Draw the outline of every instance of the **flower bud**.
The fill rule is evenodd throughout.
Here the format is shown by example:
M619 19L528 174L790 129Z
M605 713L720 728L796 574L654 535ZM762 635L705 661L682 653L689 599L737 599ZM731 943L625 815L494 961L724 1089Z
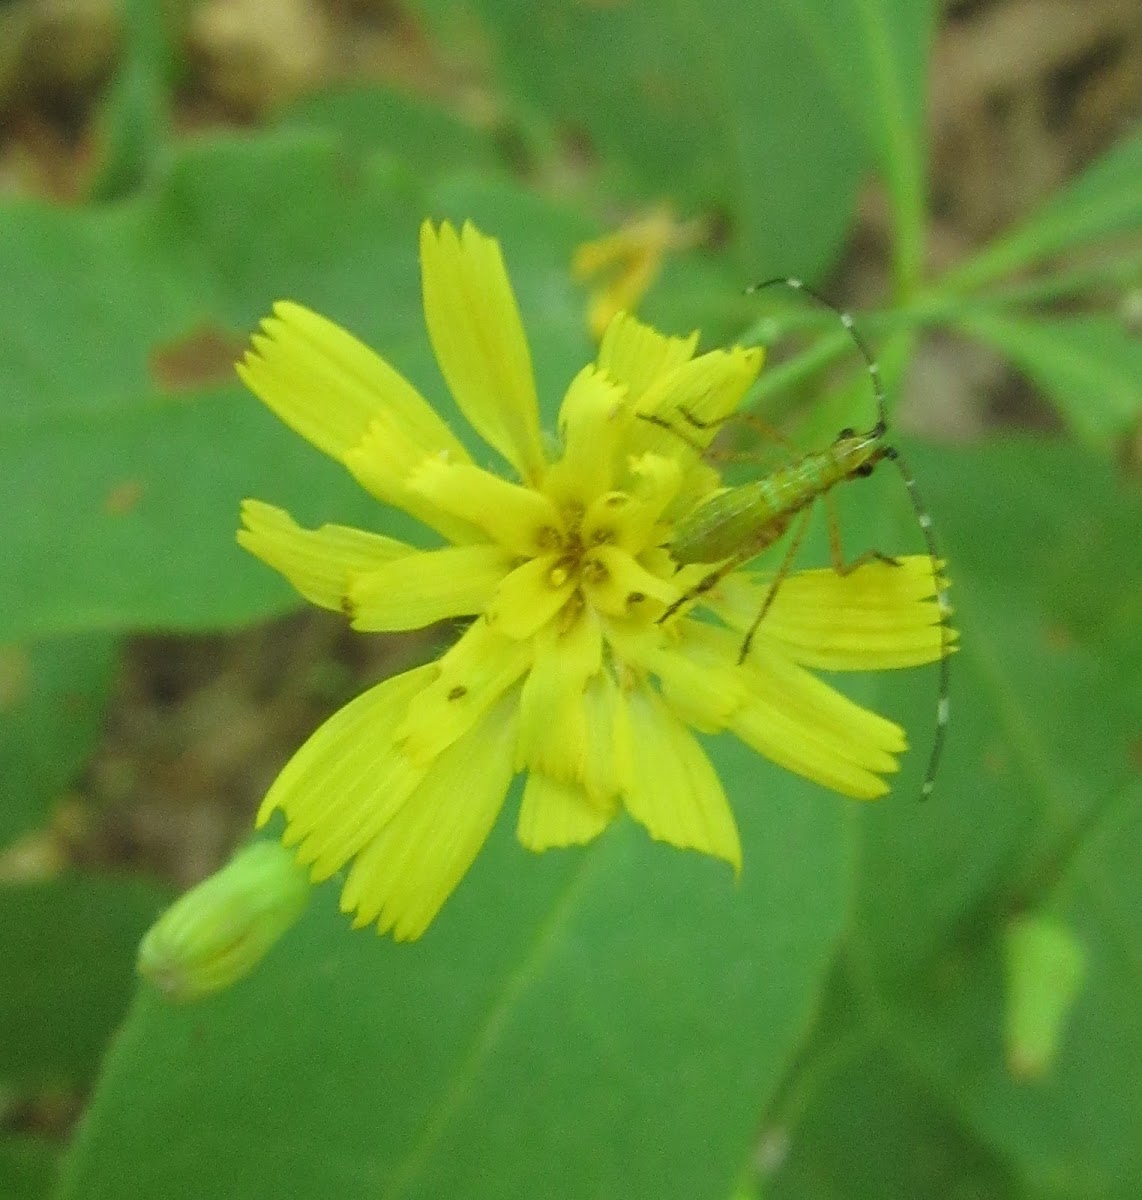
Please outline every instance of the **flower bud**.
M153 925L140 943L136 970L173 1002L193 1002L229 987L250 972L275 943L293 925L305 907L310 889L306 871L295 864L292 853L273 841L256 841L243 849L222 869L181 896Z
M1071 930L1059 920L1040 913L1029 913L1015 918L1005 932L1005 959L1007 982L1005 1037L1007 1066L1012 1075L1021 1079L1039 1079L1046 1075L1058 1053L1067 1019L1079 994L1085 974L1086 960L1084 949Z

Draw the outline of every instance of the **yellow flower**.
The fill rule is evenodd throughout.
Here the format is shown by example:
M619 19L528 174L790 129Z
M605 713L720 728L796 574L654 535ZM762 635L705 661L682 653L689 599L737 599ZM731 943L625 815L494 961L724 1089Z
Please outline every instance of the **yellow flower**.
M902 729L836 693L807 669L880 669L933 661L942 649L930 559L909 558L898 569L874 563L844 578L829 570L796 573L785 580L743 666L736 658L757 585L736 574L705 598L724 624L681 613L660 625L656 620L703 572L698 566L675 573L668 549L672 521L721 484L696 447L642 417L676 418L681 409L711 424L733 412L761 368L760 350L735 348L696 355L697 337L667 337L623 314L610 323L597 358L570 382L557 420L560 452L552 459L542 438L529 350L498 244L468 224L461 230L424 223L420 244L426 322L439 367L468 423L511 467L512 480L483 469L411 384L346 331L294 303L279 303L238 370L249 387L291 427L343 464L379 501L404 508L447 539L446 548L422 550L380 535L336 525L303 530L281 509L249 499L239 543L282 573L310 602L344 612L358 631L406 630L447 618L476 618L439 661L405 672L368 690L320 727L287 765L265 798L257 823L282 810L286 841L318 882L347 867L341 908L401 940L420 936L462 877L490 832L515 774L526 774L516 832L532 851L589 842L624 809L656 839L742 864L737 828L719 778L694 733L727 730L786 767L853 797L881 796L906 742Z
M595 338L600 339L618 312L634 312L638 304L657 278L667 252L694 246L707 235L701 221L678 222L668 206L660 206L626 223L613 233L578 245L572 259L572 275L580 281L597 281L588 301L587 315L588 327Z

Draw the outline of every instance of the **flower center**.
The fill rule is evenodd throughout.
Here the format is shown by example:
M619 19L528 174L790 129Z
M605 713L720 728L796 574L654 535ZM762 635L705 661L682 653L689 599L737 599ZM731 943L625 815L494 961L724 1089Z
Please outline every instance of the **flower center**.
M616 532L607 525L596 525L588 530L583 526L587 510L583 504L573 502L564 506L565 532L556 533L552 548L559 554L547 577L552 588L563 588L572 580L578 592L584 585L596 587L604 585L609 577L607 566L593 553L596 548L614 542Z

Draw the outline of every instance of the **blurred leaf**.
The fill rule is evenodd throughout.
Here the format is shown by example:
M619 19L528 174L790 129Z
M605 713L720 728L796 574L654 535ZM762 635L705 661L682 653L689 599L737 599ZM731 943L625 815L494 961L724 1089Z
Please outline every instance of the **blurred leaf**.
M56 1177L59 1154L58 1147L46 1139L28 1134L10 1134L0 1136L0 1195L7 1200L42 1200L47 1197Z
M835 43L819 44L797 7L771 0L760 5L739 0L715 0L700 7L639 0L619 5L557 5L497 0L469 0L492 37L491 55L509 88L565 134L587 138L611 175L624 176L641 202L673 199L685 217L706 209L731 217L737 263L748 278L792 270L810 277L821 273L833 258L849 223L859 178L868 161L864 146L819 56L836 53ZM472 47L472 23L452 0L418 0L417 7L430 15L444 43Z
M1002 1040L1003 972L999 925L1004 916L989 905L983 923L968 928L959 944L948 949L918 988L872 1001L886 1007L885 1019L908 1062L936 1088L957 1099L970 1126L1020 1173L1030 1194L1070 1200L1133 1200L1142 1168L1142 1102L1137 1085L1142 1063L1142 1031L1137 1020L1137 1001L1142 975L1138 930L1142 907L1142 792L1137 785L1101 799L1102 809L1089 837L1083 839L1054 899L1059 916L1075 929L1088 953L1089 976L1070 1016L1058 1056L1047 1079L1027 1082L1013 1077L1005 1066Z
M780 6L806 31L816 59L835 84L857 126L874 152L886 181L893 208L893 252L899 292L905 294L917 285L923 265L927 215L927 173L926 116L927 70L939 7L931 0L787 0Z
M1142 130L1122 141L1067 186L1054 194L1025 225L992 243L981 253L945 278L946 287L961 291L976 288L1066 250L1102 238L1134 234L1142 227Z
M18 646L0 647L0 847L45 821L53 805L71 783L95 746L102 727L104 704L118 661L117 639L100 636L77 636Z
M746 863L738 885L719 862L654 844L626 821L586 849L532 856L516 845L507 813L459 890L420 943L399 946L349 929L328 888L319 889L310 912L249 980L191 1010L174 1010L144 994L120 1037L71 1157L60 1198L195 1197L440 1197L687 1197L723 1200L748 1157L760 1114L809 1018L841 919L847 876L841 804L762 765L747 750L727 746L719 762L739 803ZM123 1154L131 1153L134 1171L124 1179Z
M109 1038L125 1014L133 986L135 949L141 936L165 901L156 888L131 880L90 876L62 878L39 884L0 887L0 939L5 965L3 986L0 990L0 1026L6 1033L0 1044L0 1080L25 1084L84 1083L95 1074Z
M1121 321L1105 314L1058 318L1016 317L974 308L957 314L954 321L958 327L993 345L1025 372L1057 406L1066 421L1081 435L1094 443L1107 443L1136 425L1142 412L1142 338L1127 331Z
M147 177L167 139L169 128L168 109L173 56L168 41L169 4L156 4L151 0L125 0L123 16L124 45L115 77L102 104L99 119L99 161L89 189L90 199L111 200L130 194Z
M490 134L465 122L438 105L372 85L342 85L302 97L276 114L274 123L277 128L316 128L337 133L356 151L363 153L383 151L414 166L423 176L454 172L462 169L491 170L499 165L499 157Z
M0 371L0 504L6 516L0 532L0 638L92 628L200 628L247 621L297 604L289 588L233 545L238 502L248 494L291 507L302 522L339 521L422 540L420 527L373 502L343 471L291 432L232 380L232 365L255 323L279 297L294 298L341 322L409 375L451 420L456 414L432 362L419 299L417 232L423 216L480 217L487 232L500 235L529 327L544 408L551 415L574 371L592 356L567 271L570 249L584 227L573 215L503 182L487 183L474 176L442 183L434 199L387 160L356 157L333 135L299 131L207 142L181 150L156 186L127 204L96 211L70 211L27 202L0 210L0 274L22 298L0 315L0 334L7 348Z
M1142 497L1118 480L1104 459L1068 443L1022 440L959 451L904 446L947 556L961 649L952 662L952 703L946 755L929 803L910 801L911 761L886 802L854 809L856 896L838 976L812 1037L764 1128L761 1157L766 1197L1050 1197L1054 1200L1129 1200L1141 1171L1142 1032L1134 1015L1142 979L1142 797L1137 780L1138 695L1142 693L1142 570L1136 552ZM1001 949L1011 918L1028 909L1045 909L1075 932L1089 958L1088 978L1068 1018L1049 1077L1039 1082L1016 1081L1008 1071L1003 1036L1007 1010ZM847 547L906 545L907 507L875 502L862 484L838 494ZM909 672L876 680L884 712L905 713L912 746L925 750L936 705L930 672Z
M952 665L951 721L945 758L932 801L922 806L875 805L862 811L861 929L873 977L882 982L906 977L956 936L978 907L1001 890L1011 899L1130 775L1137 717L1126 698L1136 695L1142 678L1136 619L1142 608L1142 571L1136 551L1142 499L1120 483L1106 462L1067 443L1018 440L952 454L910 445L906 453L933 516L951 580L951 600L962 642ZM925 711L918 682L911 712Z
M961 651L954 661L949 747L932 802L922 807L883 805L863 811L858 901L849 954L852 976L878 1039L898 1050L900 1068L922 1080L1038 1194L1075 1197L1131 1197L1142 1167L1142 1095L1135 1085L1142 1067L1142 1039L1132 1014L1141 985L1142 871L1136 760L1142 660L1137 641L1142 581L1136 550L1142 498L1123 487L1103 460L1064 443L1020 441L954 454L910 449L909 459L929 501L948 557ZM1043 1084L1019 1083L1009 1075L1004 1052L1003 934L1013 914L1042 904L1074 930L1089 954L1090 974L1067 1025L1052 1076Z
M1014 1199L1022 1194L1002 1162L963 1124L955 1098L935 1089L925 1077L900 1061L894 1039L882 1040L861 1008L859 999L838 979L834 984L816 1036L762 1136L759 1166L765 1200L912 1200Z

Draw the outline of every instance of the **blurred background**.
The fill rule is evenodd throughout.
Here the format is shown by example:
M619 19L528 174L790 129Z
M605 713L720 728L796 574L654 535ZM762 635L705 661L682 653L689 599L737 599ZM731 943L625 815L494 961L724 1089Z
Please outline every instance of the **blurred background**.
M0 1196L437 1196L1136 1197L1142 1177L1142 817L1142 498L1142 141L1142 10L1130 0L658 4L322 0L6 0L0 7L0 939ZM585 889L581 928L556 927L557 966L536 966L537 927L510 927L516 907L561 914L571 865L535 867L502 836L423 947L396 948L344 929L327 896L255 981L189 1015L143 991L129 1021L136 942L165 903L228 859L272 778L313 727L367 684L435 654L451 633L355 636L337 615L310 610L232 542L240 498L286 505L304 525L332 521L412 535L242 393L230 366L273 301L287 296L345 323L447 408L420 319L415 231L422 217L472 219L504 244L550 419L568 378L594 354L589 314L626 302L663 330L774 345L755 403L808 449L869 415L858 362L828 317L784 297L743 298L744 285L772 274L799 274L854 310L885 358L901 440L947 551L962 635L947 761L928 809L910 810L923 763L910 761L891 802L867 813L764 767L762 803L748 795L753 766L728 752L723 773L770 885L745 879L737 918L725 882L616 833ZM883 481L843 506L847 544L920 549L907 504ZM854 692L902 721L923 760L934 723L934 680L925 677ZM577 247L622 231L595 278L574 277ZM663 899L638 936L615 933L640 887ZM692 928L672 887L711 906ZM425 998L468 997L445 1018ZM599 1069L565 1069L569 1044ZM519 956L481 954L502 936ZM413 1098L396 1084L424 1068Z

